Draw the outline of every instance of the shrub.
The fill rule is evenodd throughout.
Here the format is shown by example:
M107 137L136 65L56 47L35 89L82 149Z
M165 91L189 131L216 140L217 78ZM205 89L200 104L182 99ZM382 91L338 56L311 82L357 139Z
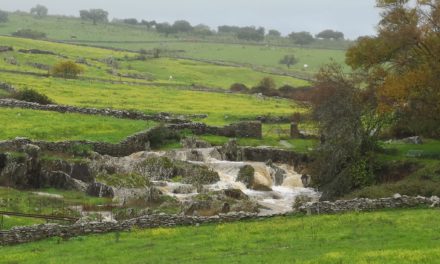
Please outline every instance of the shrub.
M243 84L239 83L235 83L231 85L230 90L232 92L240 92L238 93L248 92L249 90L247 86Z
M67 78L73 78L71 79L77 78L79 74L80 74L84 71L82 67L72 61L63 61L56 64L52 67L51 72L54 76L58 77Z
M11 96L15 99L28 102L38 103L44 105L51 104L55 103L45 95L38 92L32 89L26 88L24 89L16 92Z
M46 38L46 34L42 32L37 31L30 29L22 29L12 33L13 36L26 38L37 39L42 39Z
M180 134L174 131L167 128L163 125L161 125L150 131L148 138L149 138L150 146L154 149L156 149L162 146L167 143L174 141L180 141L181 137Z
M251 92L254 93L260 93L266 96L279 96L279 93L276 87L275 81L270 77L266 77L262 79L258 85L258 86L252 88Z

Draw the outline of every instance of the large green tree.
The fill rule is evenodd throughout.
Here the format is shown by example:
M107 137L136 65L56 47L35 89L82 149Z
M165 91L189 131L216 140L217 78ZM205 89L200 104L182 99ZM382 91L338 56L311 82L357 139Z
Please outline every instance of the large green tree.
M48 13L48 8L42 5L39 5L39 4L32 8L31 8L30 12L34 17L41 18L46 17Z
M8 12L0 10L0 23L5 23L9 21Z
M94 26L95 25L99 22L104 22L104 23L108 22L108 12L102 9L92 9L88 10L82 10L80 11L80 15L81 19L85 20L89 20L93 21Z

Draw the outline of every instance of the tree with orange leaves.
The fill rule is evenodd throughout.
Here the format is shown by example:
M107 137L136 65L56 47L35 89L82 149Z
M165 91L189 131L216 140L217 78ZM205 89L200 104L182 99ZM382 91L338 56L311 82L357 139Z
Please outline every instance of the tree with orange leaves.
M353 69L365 77L365 82L376 98L378 103L377 110L384 113L393 113L399 117L397 127L408 130L409 133L436 137L440 136L440 8L440 0L418 0L414 6L409 0L377 0L377 6L383 9L382 18L378 26L378 36L360 38L355 46L348 50L346 61Z

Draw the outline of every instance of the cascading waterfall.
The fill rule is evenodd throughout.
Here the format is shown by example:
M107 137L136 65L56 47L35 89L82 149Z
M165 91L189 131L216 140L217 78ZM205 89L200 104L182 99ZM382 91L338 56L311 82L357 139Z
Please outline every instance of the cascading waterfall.
M262 207L260 214L268 214L285 213L291 211L295 198L299 195L305 195L317 199L319 195L313 189L304 188L303 184L301 180L301 175L296 172L293 167L285 164L276 164L276 167L283 171L283 177L281 180L276 178L276 171L273 167L261 162L237 162L221 160L221 156L215 148L208 148L204 149L184 150L173 152L173 159L182 160L205 165L218 173L220 177L220 181L206 187L211 190L236 189L241 190L252 199L255 199ZM273 191L259 191L248 189L244 183L237 181L237 179L240 169L246 165L251 165L255 171L253 181ZM201 156L203 161L191 161L196 151L199 159ZM184 199L188 196L196 195L194 193L183 195L179 195L179 199Z

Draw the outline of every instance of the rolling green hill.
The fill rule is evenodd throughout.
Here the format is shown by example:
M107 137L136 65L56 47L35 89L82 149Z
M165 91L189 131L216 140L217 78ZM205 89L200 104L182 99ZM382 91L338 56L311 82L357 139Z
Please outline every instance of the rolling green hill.
M84 22L78 18L58 16L51 16L41 19L34 18L28 14L22 13L11 13L9 22L0 25L0 34L8 35L20 29L32 29L46 33L48 38L52 39L91 45L127 49L136 51L142 49L149 50L159 48L168 56L177 56L209 60L218 60L280 69L289 72L310 76L314 74L322 64L327 63L331 59L344 64L344 50L348 44L335 41L319 41L315 44L303 47L294 45L287 40L280 40L274 41L270 39L260 43L252 42L239 42L235 39L227 36L216 36L200 37L189 35L171 35L167 37L152 30L148 30L143 26L112 23L93 25L89 22ZM294 54L300 61L290 69L278 64L283 55ZM306 70L304 64L309 66ZM63 26L59 27L60 22Z

